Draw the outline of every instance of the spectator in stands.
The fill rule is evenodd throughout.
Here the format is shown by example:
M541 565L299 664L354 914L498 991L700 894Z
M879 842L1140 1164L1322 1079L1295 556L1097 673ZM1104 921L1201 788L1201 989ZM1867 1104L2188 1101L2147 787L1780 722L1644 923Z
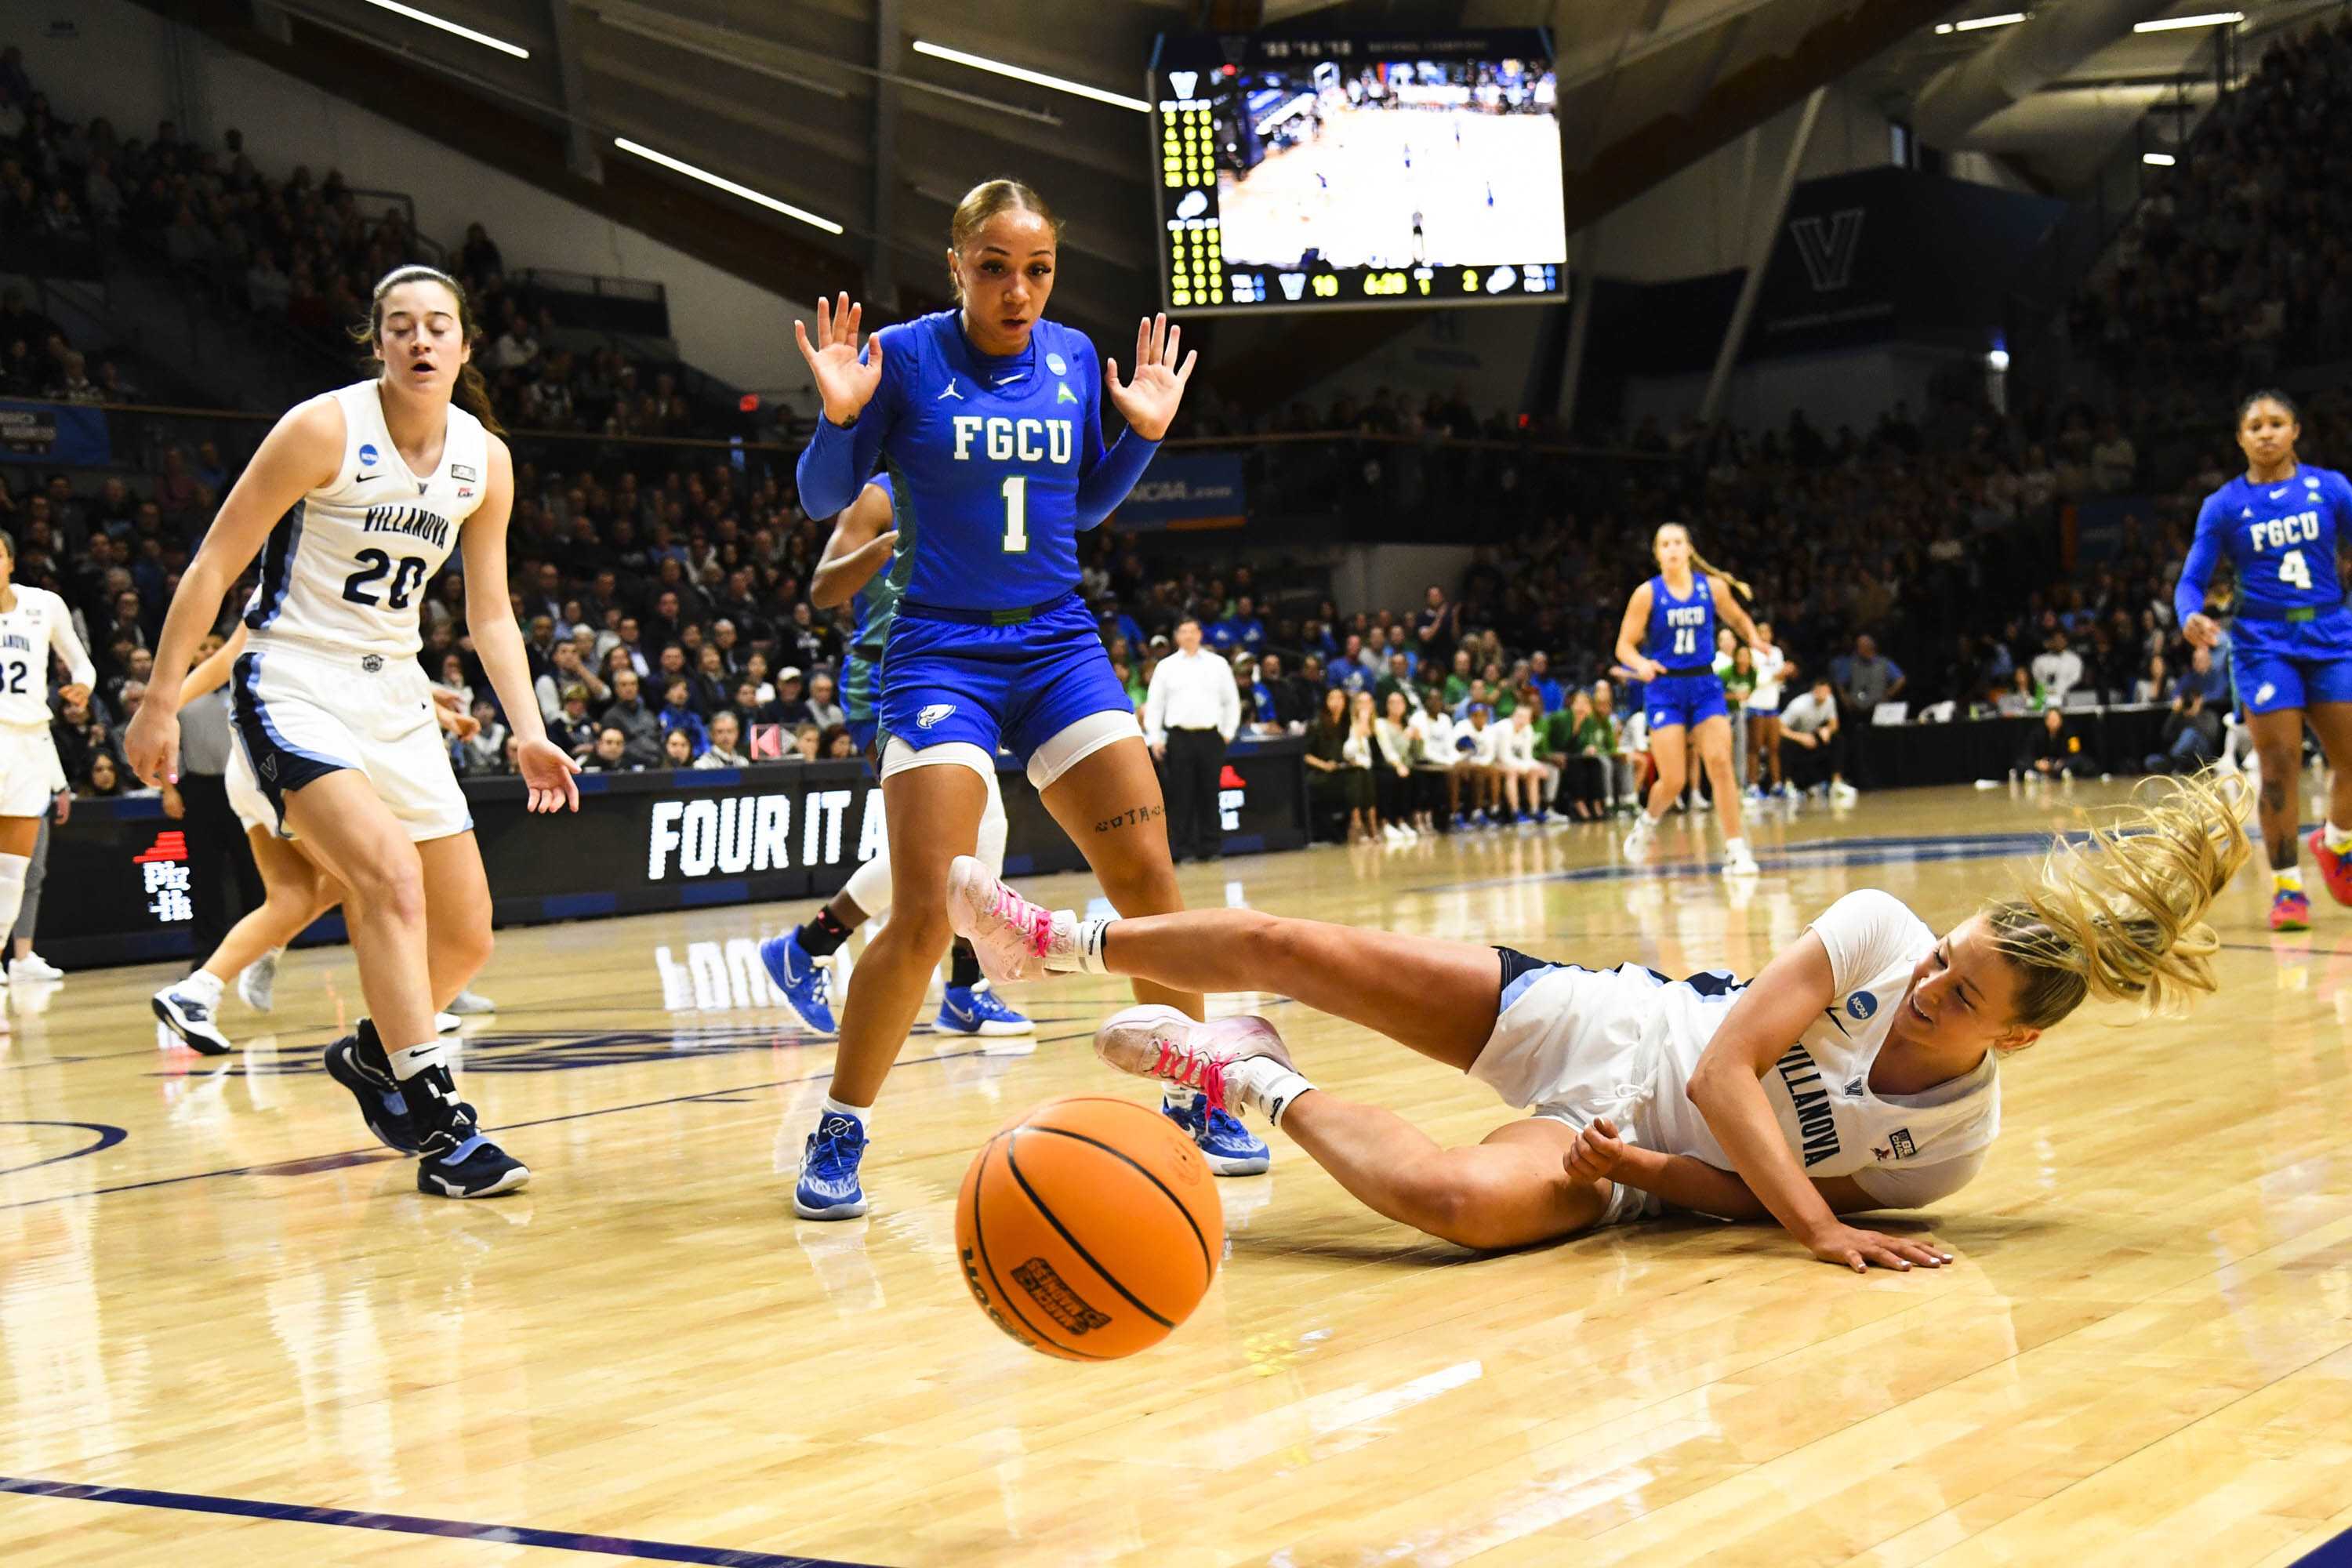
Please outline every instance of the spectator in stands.
M1616 711L1614 689L1607 680L1597 681L1590 692L1591 717L1579 728L1577 738L1580 750L1601 759L1605 765L1604 803L1612 811L1621 804L1638 805L1633 758L1625 754L1623 724Z
M102 751L92 754L77 794L85 798L113 798L124 795L123 777L112 754Z
M499 721L497 705L487 698L473 701L471 711L478 728L472 736L454 742L452 760L463 776L490 776L508 773L508 727Z
M846 726L845 710L836 701L836 687L834 675L819 669L809 681L808 709L811 721L825 731Z
M2150 705L2164 701L2172 688L2166 659L2160 652L2150 656L2146 672L2135 680L2131 689L2130 700L2137 704Z
M2062 630L2053 629L2045 640L2044 652L2035 658L2032 665L2032 674L2050 707L2063 707L2069 692L2081 684L2084 674L2083 659L2069 647L2067 635Z
M2067 729L2064 713L2054 705L2044 711L2042 725L2036 731L2026 754L2021 759L2020 767L2028 776L2049 780L2063 777L2081 777L2091 770L2084 752L2080 736Z
M1412 710L1404 689L1390 690L1374 721L1376 805L1384 820L1383 836L1392 842L1403 842L1433 826L1427 820L1414 767L1418 758L1418 744L1411 721Z
M1442 586L1433 584L1426 590L1423 605L1415 619L1414 634L1423 664L1440 663L1448 660L1461 635L1461 611L1459 605L1448 601Z
M1843 779L1845 746L1839 705L1829 677L1822 676L1782 710L1780 730L1784 775L1799 794L1821 790L1840 805L1852 802L1856 793Z
M695 752L693 737L684 729L673 728L667 731L664 738L663 766L674 770L690 769L695 763Z
M1348 777L1345 752L1348 722L1348 695L1336 686L1324 689L1321 710L1308 732L1308 745L1303 760L1308 771L1307 779L1313 828L1317 837L1325 837L1328 823L1344 824L1340 837L1352 843L1360 835L1360 822L1356 795Z
M1465 648L1455 651L1452 656L1450 672L1443 685L1443 700L1448 709L1455 711L1458 719L1463 705L1469 700L1471 688L1475 676L1473 653Z
M620 726L608 724L601 728L590 752L583 761L583 771L614 773L641 771L642 764L632 762L628 755L629 736Z
M2192 692L2201 697L2209 709L2219 710L2225 707L2230 691L2229 677L2223 670L2216 667L2210 650L2199 646L2190 654L2189 668L2180 678L2173 692L2176 700Z
M775 708L779 716L777 721L794 728L814 722L808 704L803 694L803 672L798 667L787 666L778 673L775 682Z
M2130 489L2136 475L2137 458L2135 446L2115 419L2109 418L2103 425L2099 442L2091 449L2091 482L2094 489L2102 493L2112 494Z
M672 732L684 732L692 745L688 759L689 763L709 746L709 733L703 720L694 709L691 699L691 680L684 675L674 675L665 682L663 705L655 717L656 724L666 736Z
M583 760L595 745L601 726L591 715L589 709L589 694L585 686L575 681L563 687L558 712L546 721L551 739L576 760Z
M2220 712L2207 702L2203 690L2184 685L2181 694L2174 699L2156 751L2145 759L2145 770L2151 773L2190 773L2220 754L2224 732Z
M696 769L737 768L749 765L750 759L740 748L740 728L736 713L721 709L709 721L710 745L692 763Z
M641 700L639 677L634 670L623 668L614 679L614 700L602 715L603 725L621 731L627 747L627 763L635 769L655 765L660 755L660 723L655 712ZM598 748L602 752L603 742L600 735Z

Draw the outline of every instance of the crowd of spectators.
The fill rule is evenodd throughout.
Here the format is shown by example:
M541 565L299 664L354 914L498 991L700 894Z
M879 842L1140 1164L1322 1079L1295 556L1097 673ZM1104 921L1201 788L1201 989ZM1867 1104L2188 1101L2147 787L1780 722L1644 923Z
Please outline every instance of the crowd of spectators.
M28 79L17 47L0 48L0 249L123 242L168 263L208 300L281 324L334 358L352 357L348 330L366 318L373 281L404 262L436 264L466 281L485 335L478 359L504 417L520 428L636 437L731 434L724 408L691 399L677 369L637 359L593 333L563 329L545 293L510 284L502 250L478 221L446 251L419 236L405 201L366 202L333 168L321 176L299 163L282 179L263 174L236 128L207 147L163 120L150 137L124 136L104 117L70 121ZM130 402L130 391L101 365L91 371L56 335L55 324L16 314L0 321L0 393L88 402Z
M2067 324L2075 347L2095 355L2115 384L2145 388L2271 376L2276 371L2352 357L2352 16L2340 16L2269 48L2242 88L2221 100L2173 166L2149 174L2149 189L2073 305Z
M1626 595L1653 570L1647 542L1660 520L1683 521L1707 556L1754 583L1754 609L1802 675L1788 697L1820 696L1844 728L1869 723L1887 700L1916 714L2060 711L2086 700L2162 702L2174 711L2158 759L2169 767L2211 752L2219 675L2173 626L2170 594L2200 497L2234 471L2230 414L2210 387L2240 385L2269 362L2243 346L2197 391L2154 374L2120 399L2028 391L2003 404L1979 382L1945 382L1922 413L1898 403L1866 431L1818 428L1800 411L1769 430L1655 423L1577 434L1616 455L1601 474L1568 451L1569 432L1475 406L1466 390L1407 397L1386 389L1245 416L1204 385L1187 413L1187 435L1322 434L1322 442L1263 447L1259 456L1329 509L1371 494L1475 513L1490 543L1424 603L1342 613L1289 569L1272 593L1242 563L1217 574L1148 562L1139 542L1106 529L1084 541L1085 584L1117 670L1139 705L1179 620L1194 616L1234 668L1246 728L1308 736L1315 783L1361 831L1429 828L1476 811L1518 815L1533 804L1587 816L1631 799L1640 705L1610 666ZM552 734L597 769L705 766L847 754L837 687L848 627L804 597L825 528L798 511L785 467L548 468L520 459L509 557L540 709ZM244 279L282 246L336 319L361 314L355 286L411 252L398 209L370 221L337 179L263 181L237 143L198 150L164 127L146 144L54 122L11 54L0 55L0 138L21 151L0 186L79 177L68 201L92 223L239 229L228 247ZM60 715L58 742L77 782L100 794L123 786L118 736L142 693L152 637L190 548L231 476L210 446L166 450L150 494L116 481L80 495L61 479L0 494L0 522L19 535L20 575L63 591L83 620L104 679L86 710ZM633 366L550 348L551 324L501 294L499 247L478 225L449 259L493 307L480 356L518 426L588 422L631 433L692 416L669 384L636 388ZM427 597L423 664L484 721L452 758L468 774L506 770L509 728L473 657L454 574ZM2252 100L2219 120L2213 134L2258 161L2293 142L2311 96L2337 90L2297 58L2265 62ZM2164 224L2203 236L2207 209L2176 195L2169 213L2149 216L2085 298L2155 286ZM2306 399L2305 451L2326 462L2352 431L2352 405L2338 392ZM2058 509L2106 499L2113 524L2060 554ZM2255 182L2269 223L2308 211L2311 182ZM0 345L43 324L0 300ZM2310 59L2352 48L2352 31L2322 34ZM1561 795L1537 795L1529 763L1562 780ZM2214 187L2240 207L2256 200L2242 181ZM2312 253L2332 268L2344 253L2331 239ZM2152 439L2148 432L2188 428L2196 441ZM1774 777L1759 751L1748 776Z

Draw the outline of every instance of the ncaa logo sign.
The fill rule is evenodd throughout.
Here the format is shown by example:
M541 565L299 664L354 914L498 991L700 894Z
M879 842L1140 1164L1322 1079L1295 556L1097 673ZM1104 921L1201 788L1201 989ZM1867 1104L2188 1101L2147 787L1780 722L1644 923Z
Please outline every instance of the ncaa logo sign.
M380 455L377 448L372 444L362 444L358 450L359 458L363 467L370 467L378 463Z
M1857 1020L1866 1020L1874 1015L1878 1005L1874 995L1867 992L1856 992L1847 998L1845 1009L1852 1017Z

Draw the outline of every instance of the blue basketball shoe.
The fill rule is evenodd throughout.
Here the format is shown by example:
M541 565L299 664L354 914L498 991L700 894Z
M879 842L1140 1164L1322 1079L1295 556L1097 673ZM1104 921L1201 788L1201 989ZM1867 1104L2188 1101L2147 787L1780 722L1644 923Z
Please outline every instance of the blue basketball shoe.
M1271 1167L1271 1148L1228 1112L1208 1107L1205 1096L1196 1092L1173 1100L1163 1097L1161 1111L1197 1143L1211 1172L1219 1177L1260 1174Z
M404 1081L403 1089L413 1113L424 1124L417 1176L418 1190L428 1195L463 1199L487 1197L520 1188L530 1179L529 1168L478 1132L474 1108L457 1100L453 1076L445 1065L425 1068Z
M818 1033L834 1034L837 1026L830 1005L828 973L801 943L798 927L785 935L761 942L758 953L769 975L806 1026Z
M807 1140L793 1204L798 1217L814 1220L839 1220L862 1216L869 1207L859 1181L859 1165L867 1142L865 1128L855 1117L828 1113Z
M1034 1035L1034 1023L1003 1001L984 979L969 987L947 985L934 1026L938 1033L1000 1037Z
M324 1063L327 1073L353 1095L368 1131L386 1147L402 1153L417 1153L424 1145L423 1134L413 1117L371 1019L362 1018L354 1034L339 1038L326 1048Z

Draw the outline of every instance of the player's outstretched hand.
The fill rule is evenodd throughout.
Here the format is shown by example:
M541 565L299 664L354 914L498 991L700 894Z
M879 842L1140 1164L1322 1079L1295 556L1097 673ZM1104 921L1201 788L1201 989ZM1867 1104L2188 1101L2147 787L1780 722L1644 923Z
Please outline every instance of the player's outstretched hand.
M1181 327L1171 327L1164 313L1139 321L1132 380L1120 382L1116 358L1105 361L1106 394L1129 426L1144 440L1162 440L1173 420L1197 359L1197 353L1178 359Z
M124 756L132 773L142 784L158 788L177 783L181 735L177 712L166 710L162 703L143 703L124 735Z
M580 763L543 736L518 746L518 766L529 791L528 809L534 813L549 813L562 809L579 810L579 792L575 777L580 770Z
M1616 1125L1607 1118L1598 1118L1580 1131L1564 1160L1564 1167L1570 1178L1589 1181L1613 1179L1625 1156L1625 1147Z
M1931 1239L1913 1240L1835 1223L1804 1239L1817 1258L1847 1266L1858 1273L1865 1273L1872 1265L1906 1272L1913 1267L1938 1268L1952 1261L1953 1256Z
M879 385L885 348L878 331L873 338L868 354L861 362L858 351L858 333L863 304L853 303L844 290L832 304L820 295L817 303L817 335L814 348L804 321L794 321L795 340L814 375L822 400L824 416L838 426L854 422Z

